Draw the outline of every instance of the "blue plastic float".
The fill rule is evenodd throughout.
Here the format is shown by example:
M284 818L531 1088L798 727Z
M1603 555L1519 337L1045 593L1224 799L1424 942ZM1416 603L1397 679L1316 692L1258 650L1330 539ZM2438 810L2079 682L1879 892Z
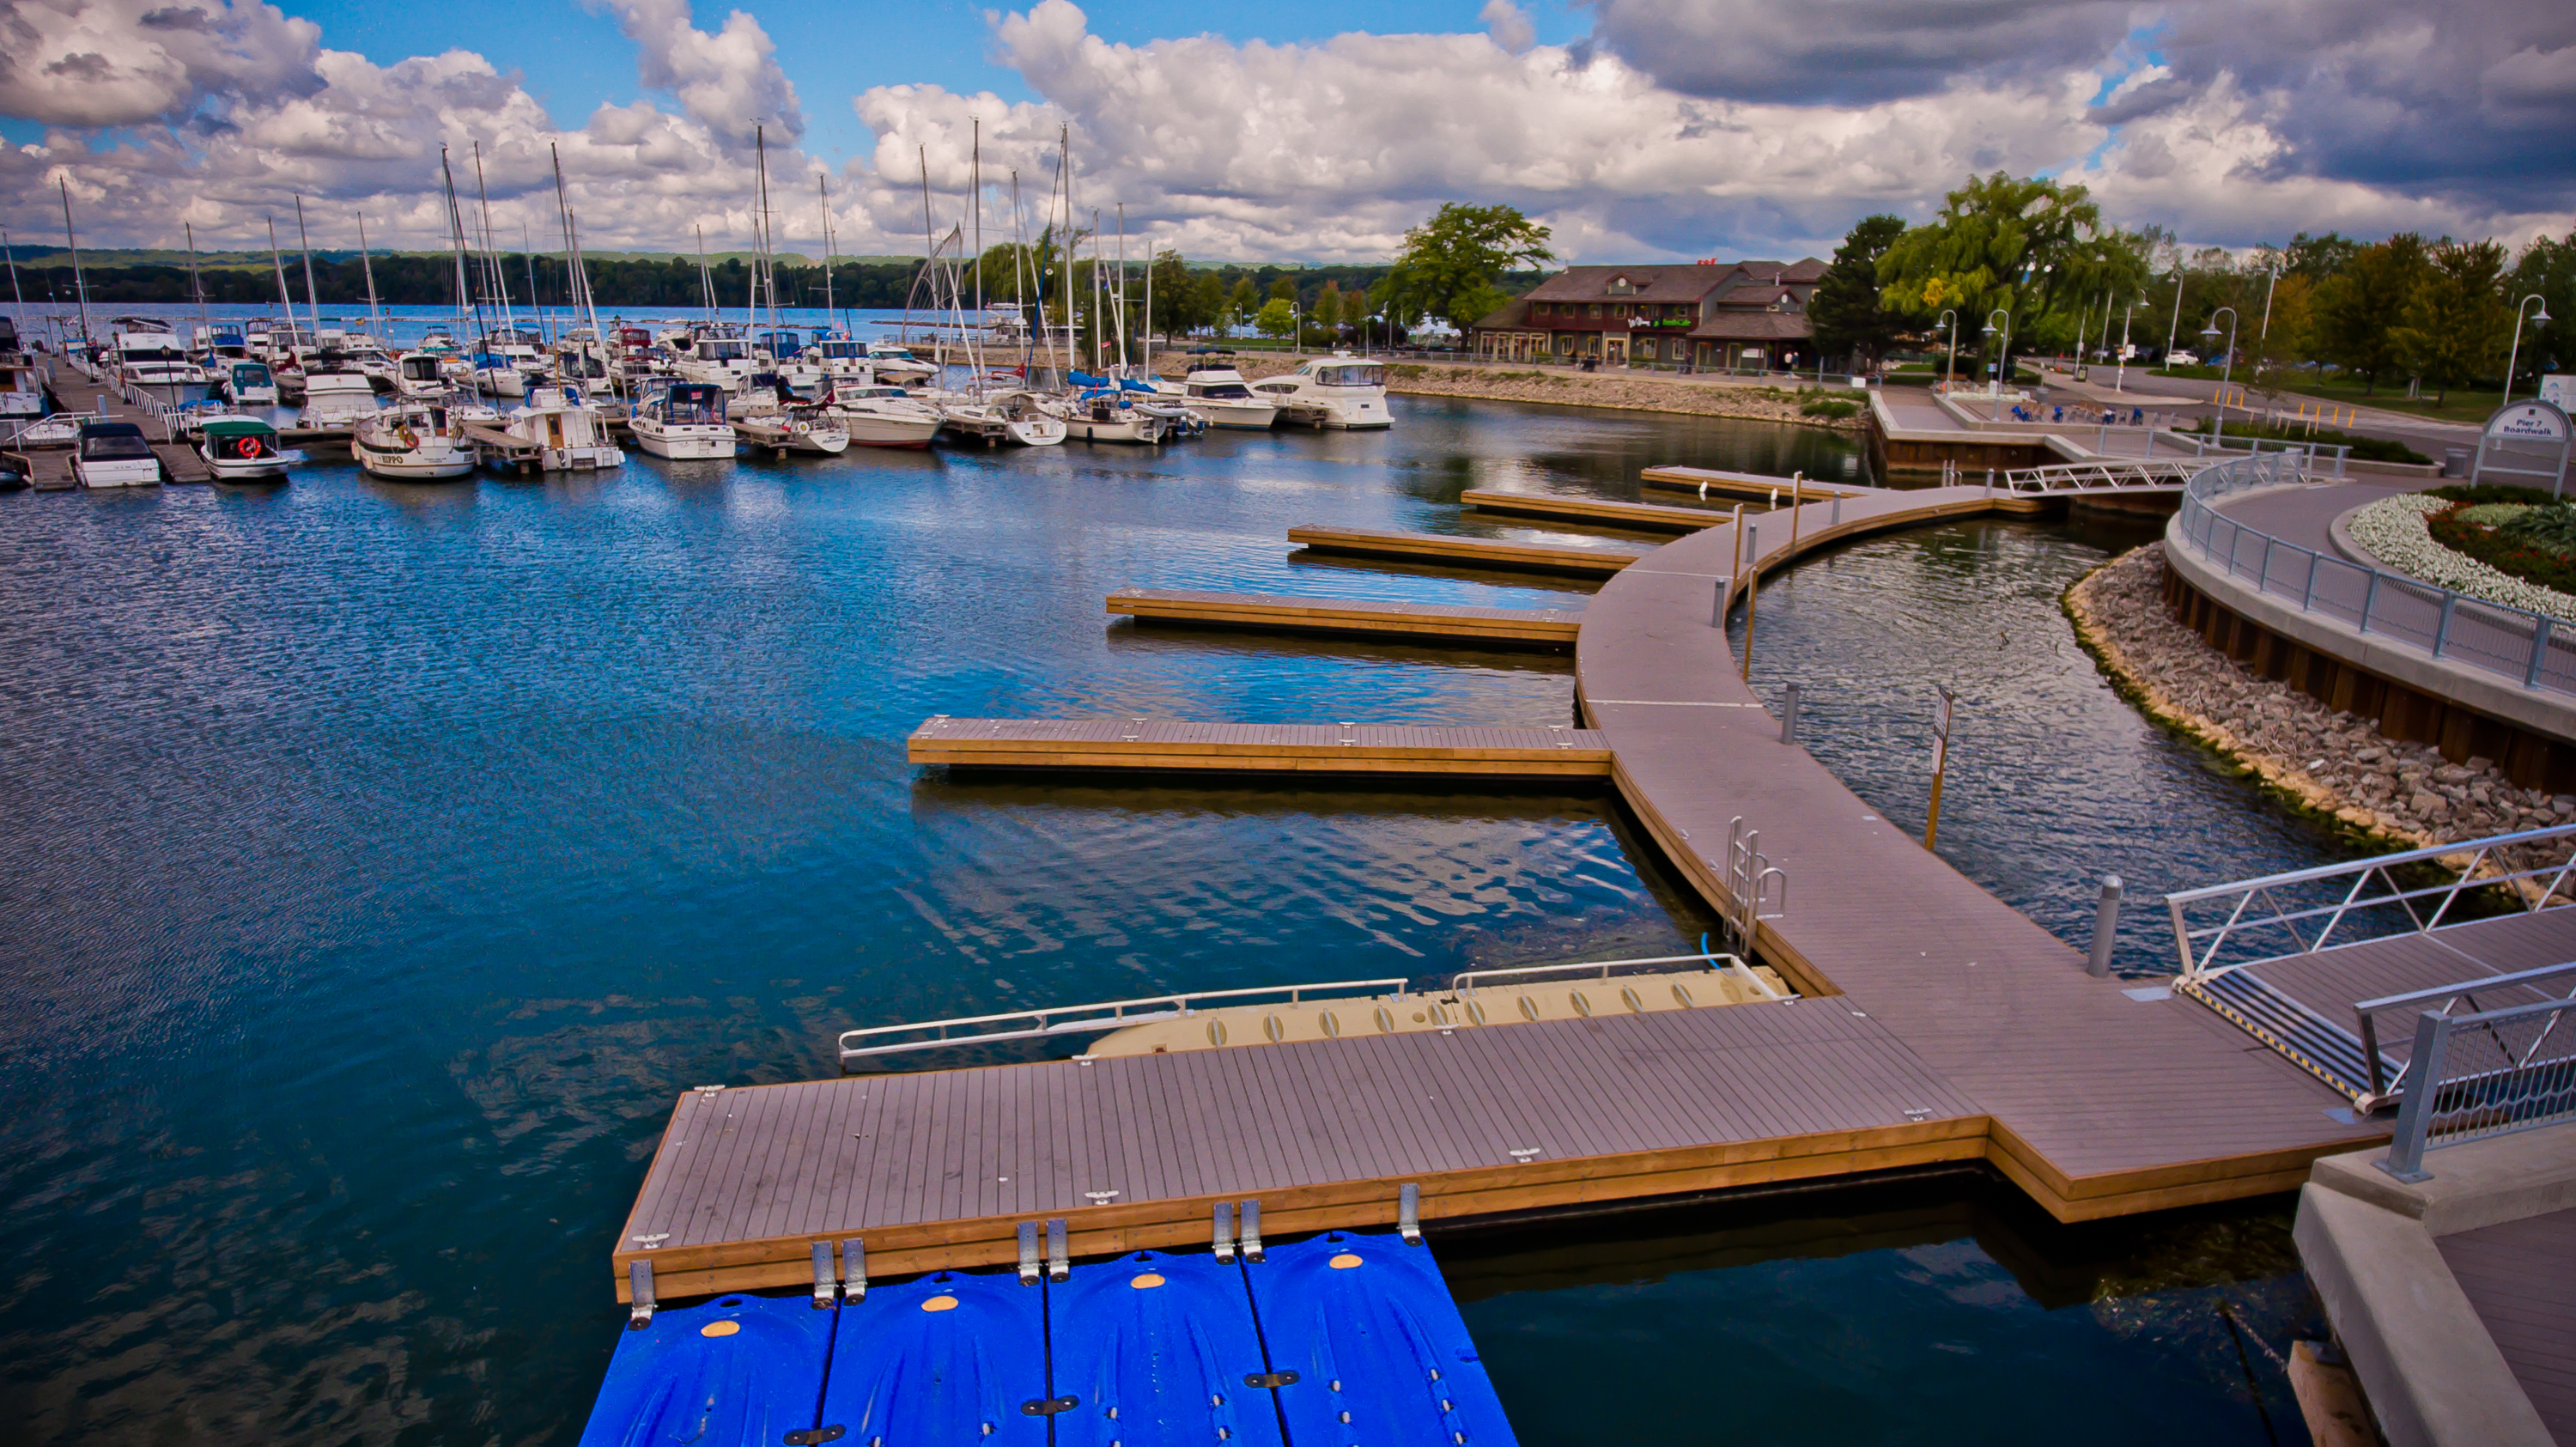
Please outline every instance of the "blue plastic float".
M645 1328L622 1335L581 1447L939 1447L1511 1447L1515 1438L1429 1249L1390 1237L1338 1232L1270 1248L1264 1261L1220 1262L1208 1254L1138 1252L1073 1270L1068 1281L1024 1286L1015 1275L942 1272L817 1311L809 1298L739 1294L655 1314Z

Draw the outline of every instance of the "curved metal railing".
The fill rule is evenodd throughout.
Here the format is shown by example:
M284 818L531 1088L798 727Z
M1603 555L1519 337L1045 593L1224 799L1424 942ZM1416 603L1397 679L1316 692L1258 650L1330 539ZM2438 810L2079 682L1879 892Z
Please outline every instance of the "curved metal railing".
M2234 458L2203 469L2183 488L2178 518L2181 534L2193 551L2266 596L2353 626L2361 634L2425 651L2429 657L2492 673L2525 689L2576 695L2576 644L2550 616L2485 600L2274 537L2218 511L2216 501L2251 488L2301 482L2299 455L2278 453Z

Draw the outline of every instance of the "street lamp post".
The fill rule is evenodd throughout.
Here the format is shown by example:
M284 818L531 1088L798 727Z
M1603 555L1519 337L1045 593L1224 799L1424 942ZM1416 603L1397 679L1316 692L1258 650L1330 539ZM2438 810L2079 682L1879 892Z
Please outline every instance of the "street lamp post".
M2535 293L2527 296L2517 303L2515 332L2507 369L2504 379L2504 390L2499 404L2509 401L2512 384L2518 363L2519 336L2525 319L2523 309L2534 301L2542 301L2541 309L2531 320L2543 326L2552 320L2546 310L2545 301L2540 294Z
M2162 365L2164 370L2171 370L2171 354L2178 332L2179 317L2183 294L2185 274L2178 261L2176 280L2176 298L2169 328L2168 343Z
M2232 375L2232 363L2238 316L2232 305L2215 310L2201 335L2214 341L2220 335L2214 321L2219 311L2230 316L2230 325L2227 331L2227 346L2223 369L2222 385L2217 396L2219 414L2217 431L2222 443L2224 434L2224 413L2227 409L2226 398L2229 379Z
M1944 309L1935 329L1944 330L1948 338L1948 353L1944 392L1955 391L1956 309Z
M1991 419L2000 422L2000 401L2003 370L2009 366L2009 344L2011 325L2010 311L2006 308L1999 308L1990 313L1984 331L1985 336L1996 335L1995 317L2003 317L2002 342L1997 365L1997 372L1992 385L1991 394L1992 400Z
M2115 392L2124 392L2125 372L2125 363L2130 351L2130 334L2131 324L2136 307L2145 304L2145 299L2142 295L2137 301L2123 308L2123 338L2115 379Z

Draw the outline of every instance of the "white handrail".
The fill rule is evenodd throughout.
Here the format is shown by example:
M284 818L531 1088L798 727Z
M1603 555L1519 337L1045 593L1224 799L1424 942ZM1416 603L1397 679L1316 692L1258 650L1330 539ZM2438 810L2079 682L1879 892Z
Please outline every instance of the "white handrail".
M1768 999L1791 998L1768 983L1740 957L1726 952L1685 955L1472 970L1454 974L1449 985L1453 994L1473 994L1490 983L1541 977L1592 974L1603 980L1611 979L1611 971L1680 963L1709 963L1716 972L1730 965L1740 972L1756 992Z
M1411 982L1397 977L1192 992L851 1029L838 1036L839 1056L844 1063L857 1058L903 1052L1117 1030L1132 1025L1187 1016L1211 1001L1241 1001L1254 997L1286 995L1286 1003L1296 1004L1312 994L1333 996L1391 994L1402 1000ZM862 1043L906 1032L938 1031L932 1038L873 1044ZM971 1029L969 1034L952 1034L956 1029L1028 1023L1017 1029Z

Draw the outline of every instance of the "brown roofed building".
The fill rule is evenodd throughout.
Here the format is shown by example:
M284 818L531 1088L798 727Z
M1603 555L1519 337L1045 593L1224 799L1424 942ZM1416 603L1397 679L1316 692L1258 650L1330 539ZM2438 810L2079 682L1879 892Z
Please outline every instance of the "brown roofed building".
M1811 331L1805 308L1826 263L1809 257L1796 262L1750 262L1571 267L1475 323L1471 331L1477 356L1498 361L1570 361L1588 356L1608 365L1762 370L1779 366L1786 354L1804 351Z

